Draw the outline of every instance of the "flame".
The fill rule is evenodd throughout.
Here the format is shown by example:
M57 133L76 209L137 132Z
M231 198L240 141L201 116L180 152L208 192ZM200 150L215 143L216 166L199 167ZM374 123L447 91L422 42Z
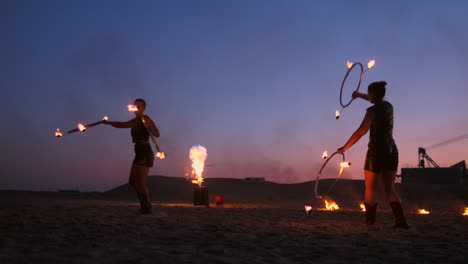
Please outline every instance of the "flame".
M190 149L189 156L189 157L192 161L192 177L196 177L192 181L192 183L196 184L200 187L202 187L203 179L202 175L204 168L204 163L206 159L207 155L207 149L200 145L196 145L198 146L194 146Z
M351 163L352 162L347 161L342 162L340 163L340 167L345 168L346 168L350 167Z
M58 137L62 137L63 135L60 131L60 130L58 127L55 133L55 136Z
M155 156L161 159L164 159L166 156L167 155L163 152L157 152Z
M349 61L347 61L347 68L350 69L351 69L352 65L353 67L353 62Z
M340 163L340 167L339 176L341 176L341 175L345 168L346 168L350 167L351 163L349 161L345 161Z
M325 203L325 209L329 211L338 210L339 208L339 207L334 201L330 201L326 200L324 201Z
M418 214L430 214L430 212L424 209L418 209Z
M108 121L109 117L108 119L108 116L104 116L103 119L103 120Z
M336 119L339 119L340 115L340 111L338 110L336 110L335 115Z
M464 216L468 216L468 207L465 207L464 210L465 211L461 214Z
M136 105L129 104L127 107L128 109L128 111L133 112L139 111L138 110L138 109Z
M304 208L306 213L309 214L310 214L310 213L313 208L311 206L307 205L305 205Z
M361 203L360 206L362 212L365 212L366 211L364 203Z
M375 65L375 62L377 61L373 60L369 60L368 65L367 63L368 69L372 69Z
M327 159L328 157L328 152L326 151L324 151L322 155L323 160L324 159Z
M77 126L80 131L83 132L87 129L86 128L83 124L79 123Z

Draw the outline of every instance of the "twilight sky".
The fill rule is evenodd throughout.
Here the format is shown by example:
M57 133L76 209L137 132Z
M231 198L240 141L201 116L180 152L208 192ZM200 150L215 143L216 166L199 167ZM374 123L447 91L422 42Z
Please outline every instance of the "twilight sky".
M415 166L418 160L417 149L468 133L467 111L468 84L468 3L464 1L310 1L306 0L172 1L43 1L0 0L0 26L2 37L0 44L0 82L2 102L0 189L56 190L61 189L78 189L84 191L105 191L126 182L133 157L133 148L129 130L100 125L82 133L53 137L56 127L67 132L78 124L98 121L105 115L116 121L126 121L134 116L125 109L136 98L144 98L148 103L147 112L161 130L160 146L169 156L164 160L157 160L149 175L183 176L190 165L188 154L191 146L200 144L208 149L207 167L203 177L264 177L270 181L291 183L313 180L322 163L321 154L325 149L331 153L344 144L361 122L369 103L355 100L336 121L333 114L339 107L339 91L348 60L366 63L370 58L377 61L375 68L365 73L361 91L372 81L383 80L388 82L387 98L395 107L394 136L400 150L400 167ZM467 158L468 139L427 151L439 165L448 166ZM362 169L368 140L367 135L345 154L353 166L344 173L345 178L363 179ZM344 92L346 102L355 86L358 73L353 71ZM335 177L338 158L330 164L325 177Z

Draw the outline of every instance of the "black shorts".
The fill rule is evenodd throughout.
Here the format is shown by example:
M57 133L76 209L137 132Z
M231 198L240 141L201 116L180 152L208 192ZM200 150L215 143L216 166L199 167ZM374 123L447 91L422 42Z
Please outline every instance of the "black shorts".
M154 161L154 154L151 148L150 144L136 144L134 145L135 157L132 163L139 165L149 167L153 167Z
M370 171L376 173L380 173L386 171L397 171L399 160L399 155L397 147L394 145L390 150L386 149L384 150L373 148L369 148L367 152L364 168L364 170Z

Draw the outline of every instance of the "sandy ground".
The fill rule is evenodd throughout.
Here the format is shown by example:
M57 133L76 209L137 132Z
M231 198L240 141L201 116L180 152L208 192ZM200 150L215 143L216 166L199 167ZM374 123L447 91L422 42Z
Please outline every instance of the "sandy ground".
M89 198L78 195L26 193L13 195L0 195L0 263L461 263L465 263L468 252L468 218L453 210L426 215L410 213L406 216L412 228L408 230L392 229L393 219L388 210L380 210L375 227L368 228L363 225L363 213L357 210L319 211L314 209L310 215L306 214L302 206L263 204L228 204L223 207L195 207L190 204L167 204L154 202L154 212L150 215L139 215L136 202L115 201Z

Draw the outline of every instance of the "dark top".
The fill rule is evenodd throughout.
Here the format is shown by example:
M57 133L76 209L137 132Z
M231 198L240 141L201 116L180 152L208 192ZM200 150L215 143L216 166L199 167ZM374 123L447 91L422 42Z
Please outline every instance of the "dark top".
M395 145L393 137L393 126L394 120L393 107L388 101L383 101L383 102L372 106L367 109L367 111L372 111L375 113L375 117L370 128L369 141L368 147L373 149L382 151L387 152L392 152Z
M145 126L143 122L141 117L136 117L131 121L134 123L131 129L132 142L135 143L149 141L149 137L150 135L148 130ZM144 116L145 118L149 118L145 115Z

